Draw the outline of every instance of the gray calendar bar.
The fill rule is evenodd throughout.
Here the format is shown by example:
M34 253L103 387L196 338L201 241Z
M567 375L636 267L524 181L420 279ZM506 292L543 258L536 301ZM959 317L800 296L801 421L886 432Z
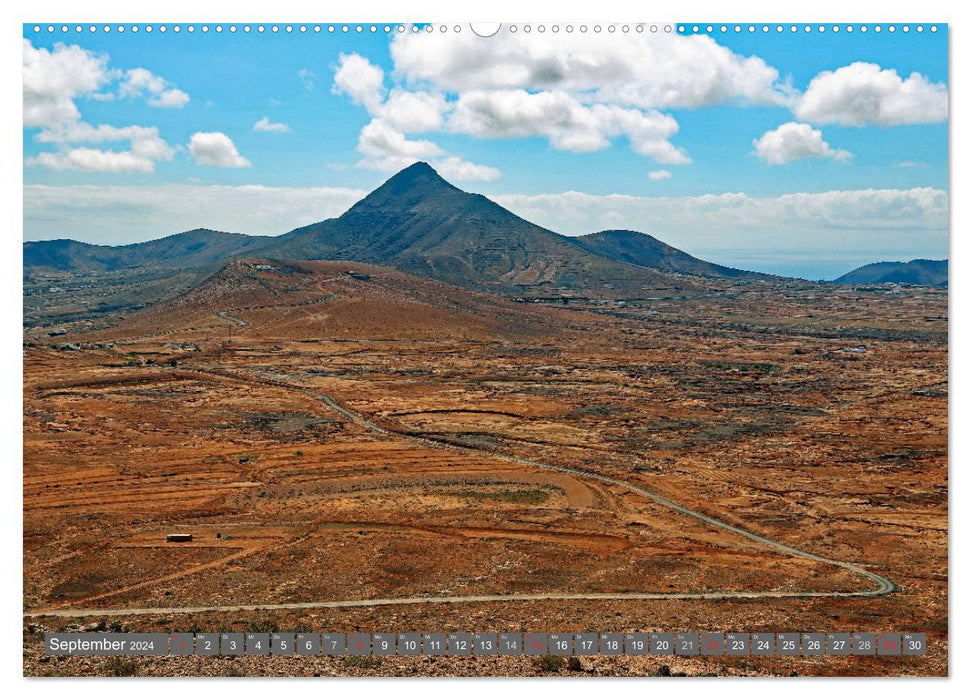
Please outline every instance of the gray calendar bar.
M220 655L227 656L349 655L370 656L497 656L647 655L664 656L871 656L888 660L926 654L928 642L926 633L886 632L882 633L764 632L595 633L539 632L474 633L470 632L432 633L236 633L65 633L47 632L45 636L45 652L52 656Z

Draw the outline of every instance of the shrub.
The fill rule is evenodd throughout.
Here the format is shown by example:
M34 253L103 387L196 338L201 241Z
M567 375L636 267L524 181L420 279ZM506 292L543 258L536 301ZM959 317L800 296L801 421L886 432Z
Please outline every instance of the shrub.
M351 655L346 657L345 658L345 665L351 668L370 669L374 669L381 666L381 657L355 655Z
M127 677L137 675L138 665L134 659L128 659L121 657L113 657L101 664L101 669L109 675L117 677Z
M538 665L541 671L546 672L558 672L564 665L565 659L559 656L547 655L542 657L538 661Z

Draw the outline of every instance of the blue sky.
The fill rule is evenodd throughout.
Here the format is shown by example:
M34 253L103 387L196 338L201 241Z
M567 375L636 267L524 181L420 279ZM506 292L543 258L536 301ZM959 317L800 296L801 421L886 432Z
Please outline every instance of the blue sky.
M718 262L811 277L830 276L875 259L947 256L947 31L843 32L716 32L710 37L623 32L510 32L508 26L488 40L465 33L351 32L241 32L164 32L49 32L26 25L25 36L25 239L68 237L100 243L133 242L199 226L276 235L296 226L335 215L411 161L425 159L461 188L486 194L526 217L570 236L610 227L640 230Z

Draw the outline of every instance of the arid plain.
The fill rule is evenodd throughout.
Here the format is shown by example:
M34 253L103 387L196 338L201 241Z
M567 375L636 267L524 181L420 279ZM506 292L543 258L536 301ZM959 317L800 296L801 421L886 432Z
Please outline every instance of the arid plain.
M24 349L24 461L25 675L112 674L118 667L103 660L44 658L43 630L110 628L143 631L674 631L927 631L930 652L913 658L825 657L749 658L585 657L561 667L526 657L381 659L307 657L138 659L127 671L141 675L528 675L548 673L584 675L945 675L947 671L947 290L917 287L824 285L782 280L713 280L690 292L623 301L595 298L537 304L480 294L374 265L238 260L187 293L106 324L73 324L63 338L28 329ZM874 597L801 595L871 591L874 582L838 566L793 555L678 512L625 486L636 486L729 525L830 560L853 563L896 584L898 591ZM316 607L301 604L410 598L456 599L494 595L520 596L523 600ZM166 543L170 532L192 532L192 543ZM643 593L672 595L643 601L621 597ZM569 600L541 599L548 593L577 595ZM549 466L600 474L601 480Z

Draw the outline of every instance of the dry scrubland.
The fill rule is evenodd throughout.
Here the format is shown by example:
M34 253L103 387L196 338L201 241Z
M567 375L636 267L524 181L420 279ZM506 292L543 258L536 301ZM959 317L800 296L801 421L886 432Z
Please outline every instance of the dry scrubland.
M29 675L310 675L755 674L944 675L947 668L947 292L729 281L681 298L615 302L581 300L560 306L514 303L375 267L342 264L243 261L181 297L102 328L73 327L64 338L28 331L24 354L25 673ZM105 627L142 631L927 631L931 652L920 658L681 659L653 657L583 658L561 665L527 658L311 659L46 659L42 653L43 630ZM532 601L291 610L176 612L180 608L406 597L558 592L859 591L873 583L837 567L792 557L673 512L622 487L539 468L517 458L579 468L636 484L706 514L828 558L857 563L894 581L901 590L878 598L801 598L748 600ZM33 614L62 609L111 609L113 613L67 618ZM192 544L166 544L166 532L192 531ZM329 406L319 394L368 419L364 424ZM148 607L168 612L127 614Z

